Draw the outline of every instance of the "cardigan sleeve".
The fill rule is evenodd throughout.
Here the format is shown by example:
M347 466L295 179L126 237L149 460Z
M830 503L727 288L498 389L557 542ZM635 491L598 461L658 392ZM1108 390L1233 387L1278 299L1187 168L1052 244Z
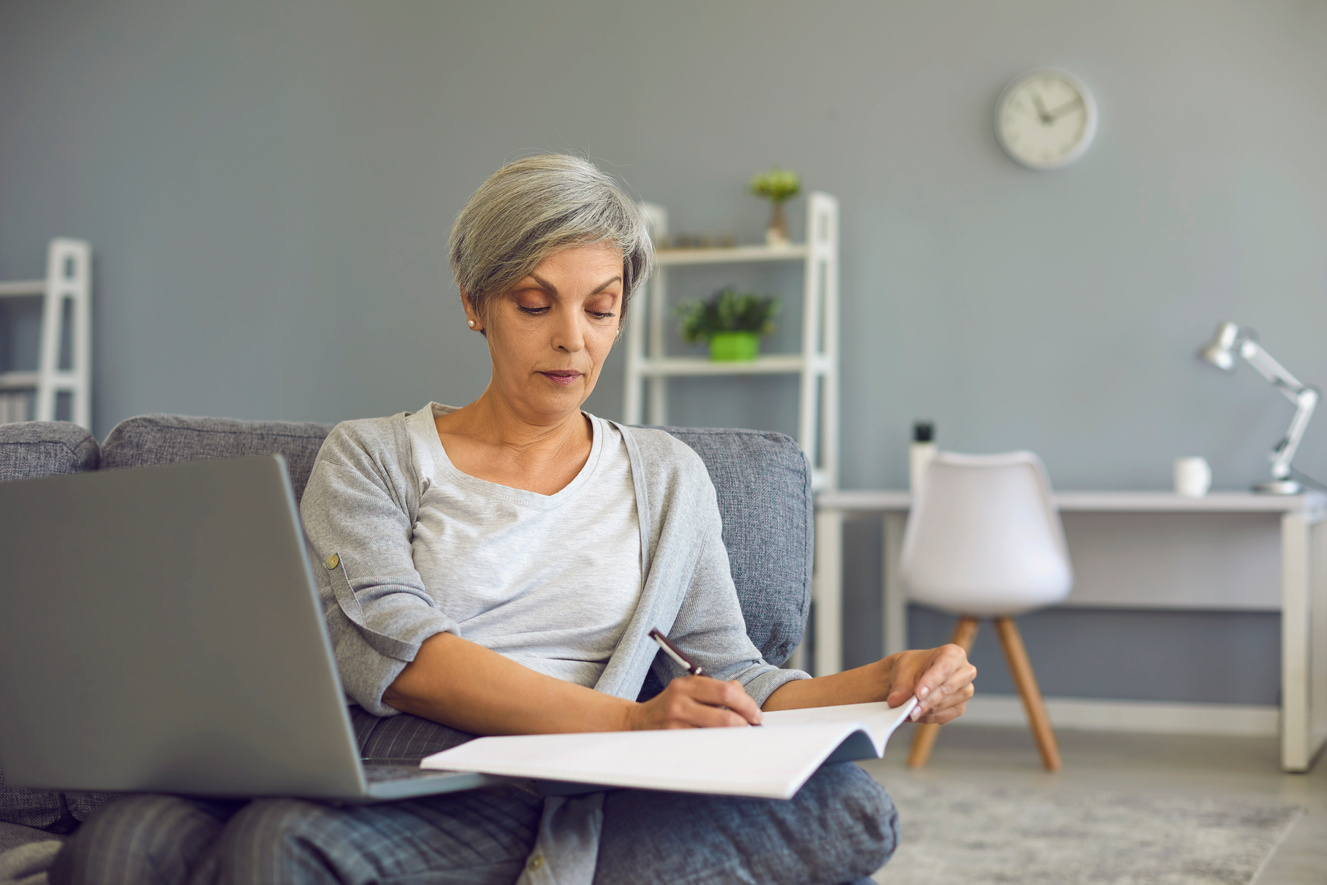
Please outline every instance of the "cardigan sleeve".
M301 516L337 664L348 697L378 717L400 712L382 702L382 695L428 637L443 632L455 632L457 625L438 608L414 565L411 546L412 522L419 491L409 463L409 446L405 440L403 415L395 418L348 422L336 426L320 449L302 500Z
M722 523L714 488L701 459L688 449L685 458L670 459L676 473L666 485L658 517L661 522L653 557L658 565L660 560L677 560L684 550L695 558L681 573L686 575L685 590L669 633L670 638L712 677L739 681L759 705L776 689L787 682L810 677L800 670L781 669L765 661L748 635L722 538ZM663 684L685 672L663 654L655 658L656 675Z

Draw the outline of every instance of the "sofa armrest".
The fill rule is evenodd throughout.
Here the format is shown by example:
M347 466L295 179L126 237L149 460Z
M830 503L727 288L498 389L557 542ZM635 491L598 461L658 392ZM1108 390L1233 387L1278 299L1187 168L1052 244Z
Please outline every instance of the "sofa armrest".
M0 481L84 472L98 469L100 462L100 451L97 441L84 427L67 422L34 421L20 423L0 424Z

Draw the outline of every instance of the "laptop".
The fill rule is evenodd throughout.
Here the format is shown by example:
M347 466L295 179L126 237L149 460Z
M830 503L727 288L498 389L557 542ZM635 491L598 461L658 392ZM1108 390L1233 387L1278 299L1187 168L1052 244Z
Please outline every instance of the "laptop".
M470 789L508 779L469 773L423 771L414 762L373 766L360 759L331 649L284 461L279 454L0 482L0 769L9 785L83 791L161 792L223 797L291 796L364 803Z

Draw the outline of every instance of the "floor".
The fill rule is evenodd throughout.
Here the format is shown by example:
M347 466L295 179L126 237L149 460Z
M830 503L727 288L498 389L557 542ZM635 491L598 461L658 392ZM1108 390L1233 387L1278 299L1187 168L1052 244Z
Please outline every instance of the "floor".
M1158 735L1060 730L1057 734L1063 759L1063 770L1053 775L1043 770L1029 731L1020 728L955 725L942 730L926 771L929 778L951 777L1009 787L1043 786L1047 781L1079 789L1099 788L1119 791L1135 784L1143 791L1165 786L1182 795L1282 802L1300 805L1307 811L1257 878L1256 885L1324 885L1327 881L1327 757L1325 752L1308 774L1284 774L1278 767L1278 741L1274 738ZM905 764L908 733L906 729L896 734L884 759L860 764L882 782L911 775Z

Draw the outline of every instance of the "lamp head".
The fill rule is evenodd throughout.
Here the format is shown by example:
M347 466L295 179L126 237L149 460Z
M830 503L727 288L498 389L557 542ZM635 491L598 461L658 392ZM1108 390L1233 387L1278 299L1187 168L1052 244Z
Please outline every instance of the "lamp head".
M1198 356L1215 366L1226 371L1233 370L1235 363L1235 355L1234 351L1240 336L1240 331L1238 326L1232 322L1227 321L1219 324L1212 340L1198 352Z

